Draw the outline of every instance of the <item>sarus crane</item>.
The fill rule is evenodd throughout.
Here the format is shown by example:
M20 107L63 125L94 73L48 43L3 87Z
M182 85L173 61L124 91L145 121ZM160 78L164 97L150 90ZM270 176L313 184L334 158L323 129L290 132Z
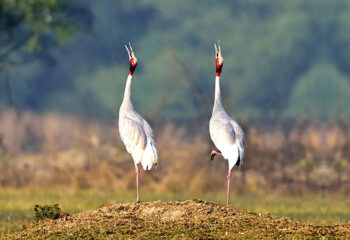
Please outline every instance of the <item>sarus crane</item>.
M141 115L136 112L131 101L131 83L133 75L137 65L137 59L130 43L129 44L129 48L125 45L129 58L130 65L129 74L127 78L124 96L119 112L119 133L128 153L130 153L134 161L136 175L137 201L138 203L140 201L139 192L139 172L138 165L140 162L144 170L151 170L153 164L157 165L158 161L158 156L155 138L151 127L146 120L141 117Z
M230 117L226 112L224 108L221 100L220 83L220 77L223 65L224 60L222 56L220 42L219 42L217 47L214 43L215 50L216 66L215 91L215 96L213 109L211 118L209 124L209 128L210 136L214 144L218 150L212 150L210 160L214 159L215 155L222 155L224 159L228 160L227 190L227 206L229 203L230 185L232 173L232 168L235 166L241 166L243 162L244 151L245 143L245 138L244 133L242 129L237 122Z

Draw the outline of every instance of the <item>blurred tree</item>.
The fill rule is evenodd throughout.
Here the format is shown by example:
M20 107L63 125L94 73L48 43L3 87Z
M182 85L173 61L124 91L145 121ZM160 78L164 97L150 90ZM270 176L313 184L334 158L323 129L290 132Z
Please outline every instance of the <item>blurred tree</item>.
M32 0L28 1L16 0L0 0L0 66L4 74L4 82L8 105L13 105L12 92L10 78L10 72L12 67L28 63L44 57L46 63L53 63L54 59L50 55L49 49L56 47L71 39L80 27L88 25L91 21L91 17L85 8L77 4L77 1L63 0Z
M304 116L307 110L297 110L297 97L323 87L311 82L311 71L321 77L319 64L331 71L326 73L330 85L335 91L325 106L324 114L314 114L314 118L336 119L340 116L347 116L343 102L350 94L337 87L349 84L350 68L350 28L349 22L350 4L347 0L331 1L306 0L296 1L264 0L224 0L220 1L202 0L200 4L194 1L181 0L171 1L143 0L104 0L96 1L88 0L62 1L34 0L28 1L0 0L11 15L1 14L1 27L14 21L7 19L20 19L21 23L12 28L0 28L0 42L5 41L8 31L12 37L10 44L28 38L19 48L11 52L0 65L12 67L18 63L17 71L8 71L7 80L12 79L16 100L23 107L42 111L49 110L83 114L90 117L114 118L123 95L128 65L127 57L122 44L132 41L140 61L133 87L134 102L142 114L154 120L190 123L208 120L213 102L215 70L213 51L213 43L221 39L225 61L221 83L225 108L240 121L271 122L283 119L294 120ZM58 51L53 48L72 37L84 20L84 11L75 8L89 9L94 19L88 34L79 33ZM39 58L46 60L45 64L39 61L29 66L21 63ZM310 101L310 108L319 109L320 101ZM0 46L0 56L9 47ZM52 61L57 63L54 68L47 67ZM0 108L5 98L0 95ZM332 113L339 108L340 115ZM37 9L27 8L36 4ZM17 81L25 77L27 81ZM22 7L17 9L14 4Z
M80 4L91 12L93 20L88 32L80 31L73 40L67 43L58 51L53 48L50 52L57 64L53 67L43 67L37 64L27 68L22 67L13 77L17 79L22 77L25 72L29 78L26 84L15 84L16 92L23 93L16 98L24 107L40 111L53 110L68 113L81 114L89 117L108 118L116 115L116 104L119 98L118 93L123 91L128 69L128 58L123 44L131 41L136 49L140 61L137 71L137 76L140 76L145 61L138 47L138 43L148 31L149 24L152 20L155 13L154 6L148 4L141 0L127 1L104 0L98 1L79 0ZM116 74L115 68L120 68L125 70ZM109 77L113 76L112 81L103 77ZM142 101L148 101L147 96ZM30 87L30 91L25 90Z
M346 77L335 68L335 67L328 63L321 62L313 66L304 76L300 77L294 87L291 94L288 108L286 112L287 115L292 118L317 119L322 119L326 120L333 119L346 119L350 117L350 111L348 107L350 100L350 84Z

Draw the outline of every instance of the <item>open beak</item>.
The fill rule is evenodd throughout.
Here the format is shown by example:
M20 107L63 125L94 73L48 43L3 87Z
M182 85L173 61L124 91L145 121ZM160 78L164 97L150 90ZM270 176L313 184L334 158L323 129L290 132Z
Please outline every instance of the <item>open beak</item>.
M135 59L136 59L133 48L132 47L130 41L129 44L129 49L127 45L124 45L128 53L129 59L129 60L134 58Z
M215 50L215 54L216 58L218 58L222 57L221 51L221 47L220 40L218 42L218 47L215 42L214 44Z
M218 44L217 46L214 42L215 52L215 57L219 59L219 63L221 64L223 63L223 59L221 51L221 46L220 41L219 39Z

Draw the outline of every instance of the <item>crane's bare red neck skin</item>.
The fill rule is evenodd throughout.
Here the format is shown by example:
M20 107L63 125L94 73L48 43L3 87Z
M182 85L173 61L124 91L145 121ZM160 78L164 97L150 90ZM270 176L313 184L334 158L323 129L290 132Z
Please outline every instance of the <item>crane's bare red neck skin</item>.
M132 76L136 68L137 65L137 61L136 63L134 58L131 58L130 60L130 64L129 75L131 75Z
M219 62L219 58L216 58L216 76L220 77L221 71L222 71L223 63L221 65Z

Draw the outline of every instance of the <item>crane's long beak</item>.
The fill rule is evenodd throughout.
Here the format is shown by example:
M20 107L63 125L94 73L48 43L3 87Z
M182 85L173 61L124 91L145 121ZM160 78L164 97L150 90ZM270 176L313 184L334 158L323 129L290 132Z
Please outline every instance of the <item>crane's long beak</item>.
M135 56L134 51L130 42L129 41L129 45L131 53L131 57L135 58Z
M129 58L130 61L131 57L130 51L127 46L128 45L124 45L127 51Z
M136 57L134 53L134 51L130 42L129 43L129 47L126 45L124 45L127 51L129 58L129 60L133 58L136 59Z
M221 46L220 41L219 39L218 44L217 46L215 42L214 44L215 52L215 57L217 58L222 57L221 50Z

